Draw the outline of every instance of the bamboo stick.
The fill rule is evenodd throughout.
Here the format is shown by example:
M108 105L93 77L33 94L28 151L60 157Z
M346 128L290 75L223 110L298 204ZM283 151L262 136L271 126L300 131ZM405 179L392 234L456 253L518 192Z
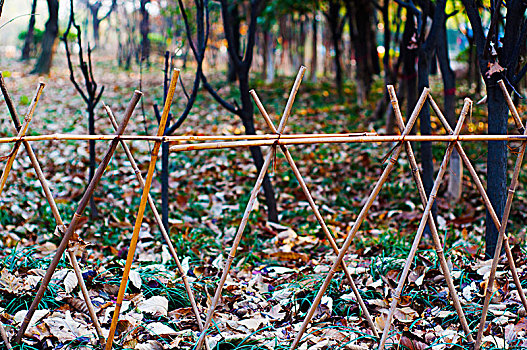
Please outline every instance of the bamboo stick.
M219 301L221 294L223 288L240 242L245 228L259 191L274 153L272 147L267 154L257 179L252 191L244 213L236 234L222 273L222 275L218 284L210 307L209 308L204 326L197 343L195 349L200 350L205 340L207 331L210 326L215 309ZM304 66L301 66L292 88L278 127L278 133L283 132L293 104L301 82L306 69Z
M382 337L378 349L383 350L387 340L395 310L400 299L403 288L416 252L417 252L419 240L424 230L431 212L433 204L437 195L443 177L446 171L450 157L454 149L455 143L451 142L448 146L444 156L443 160L427 202L416 234L416 238L413 243L401 274L399 280L396 290L395 290L388 315L384 322L385 324ZM465 118L468 113L471 106L471 101L467 98L466 100L454 132L454 135L459 134L463 125Z
M287 147L288 146L280 145L282 151L303 191L314 214L336 255L340 254L339 253L338 247L321 214L291 154ZM344 260L342 262L342 268L348 280L359 305L375 337L379 337L376 327L357 287L356 286ZM275 127L271 119L257 95L255 91L251 90L250 92L261 114L269 127L274 133L278 134L278 131Z
M36 90L35 95L31 103L28 111L24 119L24 121L19 131L17 136L18 138L23 137L26 133L33 116L36 106L39 100L45 85L44 83L40 82ZM4 170L0 179L0 195L4 188L11 169L14 161L17 155L19 149L21 145L21 140L15 143L13 148L5 165Z
M488 279L484 302L475 345L475 350L479 350L481 344L490 302L493 292L494 284L498 262L501 255L501 251L504 240L507 236L505 233L514 195L518 185L518 179L521 169L527 143L524 141L521 145L516 161L514 170L509 188L498 234L498 238L491 267L490 274ZM519 130L523 130L523 134L527 136L527 131L523 126L521 120L512 100L503 82L500 79L499 83L509 106L510 111L515 117L516 124ZM520 282L517 286L519 293L525 298L521 284ZM515 265L511 253L509 264Z
M499 231L501 227L501 223L493 207L482 183L470 160L459 143L460 142L456 142L456 148L469 172L481 196L494 224ZM527 310L527 299L523 290L515 264L511 249L508 240L507 234L504 240L504 247L511 272L521 300L523 305ZM443 116L441 111L433 99L430 99L431 105L438 116ZM443 124L449 133L452 130L448 123ZM446 120L444 117L439 120ZM521 125L521 119L520 121L520 127Z
M23 141L24 147L25 147L47 201L51 209L54 218L56 222L58 231L62 233L64 232L65 226L60 215L55 201L36 156L29 142ZM70 249L68 249L68 255L76 276L87 307L101 344L104 345L104 339L100 325L92 303L90 298L79 266L74 252ZM22 127L19 118L0 71L0 87L7 105L16 131L18 132Z
M443 250L443 246L437 230L437 227L433 216L429 216L429 223L430 229L434 243L436 253L452 299L453 304L460 320L461 325L466 335L469 342L473 342L472 335L458 296ZM424 209L427 204L427 198L426 194L420 173L419 167L414 154L411 143L405 141L405 147L407 155L411 168L413 177L417 187L423 207ZM395 91L394 87L392 85L388 85L387 89L390 97L396 120L395 120L401 132L404 130L404 123ZM422 237L421 235L418 239L416 235L417 245Z
M183 280L184 286L189 297L190 303L197 320L198 325L201 331L203 327L203 322L200 315L190 283L172 243L170 237L163 224L162 219L150 194L148 194L148 203L154 215L154 217L163 237L167 244L169 252L174 260ZM141 187L144 189L145 184L144 180L132 154L132 153L124 140L120 140L121 145L127 157ZM108 116L114 128L116 130L118 126L112 111L108 106L104 106Z
M317 294L289 350L294 350L299 343L304 333L331 281L349 248L353 239L354 238L374 201L388 177L390 173L393 169L402 150L402 144L398 144L394 149L388 163L369 196L366 202L358 216L354 224L343 245L337 258L333 264ZM431 89L425 87L420 97L404 131L403 131L401 140L404 141L413 126L422 107Z
M182 150L211 149L244 147L269 145L273 141L279 140L280 144L288 145L299 144L352 143L382 143L401 142L403 137L399 135L378 135L374 133L358 133L356 134L338 134L331 136L326 136L327 134L298 135L292 134L279 137L275 135L264 135L262 139L255 137L249 139L253 141L244 141L240 138L244 144L234 142L229 145L216 146L216 143L205 143L206 147L195 148L201 144L186 144L173 146L171 147L183 146ZM118 139L133 141L166 142L181 141L172 139L179 136L164 136L124 135L120 136L110 135L90 135L68 134L50 134L46 135L42 135L18 137L8 137L0 138L0 143L15 143L19 141L37 142L40 141L61 141L65 140L80 141L90 140L103 141L111 141ZM415 142L421 142L425 141L438 142L464 141L471 142L496 141L525 141L527 137L523 135L460 135L456 137L449 135L407 135L404 140ZM184 149L188 146L194 146L189 149ZM172 151L181 151L176 148ZM250 136L261 136L259 135L247 135Z
M78 205L77 209L68 227L65 232L60 244L48 268L35 297L23 321L15 339L16 343L20 343L25 331L47 288L54 272L64 253L73 234L91 197L112 157L118 143L118 137L111 142L111 143L103 159L99 165L95 173ZM125 116L119 127L117 134L122 135L133 112L136 105L141 97L142 93L136 90L125 112Z
M524 134L524 127L522 123L521 119L516 108L508 91L503 81L504 80L499 80L498 83L504 95L511 113L515 122L516 126L519 131L520 134Z
M124 297L130 272L134 257L140 230L153 178L158 154L161 146L161 142L156 142L151 153L151 158L144 186L131 240L120 286L110 329L106 346L106 350L111 350L113 346L113 341L116 329L120 311ZM175 90L180 70L174 69L161 118L158 129L157 136L163 136Z

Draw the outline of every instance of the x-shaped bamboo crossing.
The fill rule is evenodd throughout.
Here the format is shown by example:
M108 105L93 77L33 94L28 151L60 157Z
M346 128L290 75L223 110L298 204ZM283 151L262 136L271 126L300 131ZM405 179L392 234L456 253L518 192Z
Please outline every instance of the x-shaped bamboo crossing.
M246 136L246 137L223 137L232 141L194 145L186 144L172 147L171 151L269 145L269 149L252 191L229 253L204 323L187 277L166 230L154 202L149 193L155 170L160 144L179 137L163 137L166 122L180 71L175 69L156 137L144 138L155 142L145 180L142 176L132 154L124 139L135 139L124 134L126 126L142 94L136 91L119 126L109 107L104 107L117 135L113 137L98 137L112 141L93 178L79 203L76 211L68 227L63 222L38 161L26 134L44 85L39 86L23 123L21 124L2 77L0 73L0 86L17 131L17 137L7 142L14 142L13 151L6 157L7 161L0 179L0 195L4 187L19 148L23 144L26 149L57 224L56 232L64 236L14 340L19 343L43 295L64 252L68 250L68 255L101 344L111 350L120 311L147 203L151 207L155 220L180 273L201 333L195 348L200 349L204 346L208 349L207 332L265 175L279 147L292 170L322 230L337 256L290 347L291 350L298 346L325 292L340 267L343 271L374 336L378 339L377 329L344 260L353 240L396 163L404 146L424 210L409 254L406 260L395 290L378 348L383 349L388 339L395 311L411 266L426 225L429 224L436 253L449 290L450 297L468 341L480 348L498 263L503 245L512 275L522 303L527 310L527 300L519 279L505 231L527 143L527 132L503 82L499 82L517 127L523 137L513 173L504 212L500 221L490 202L480 179L459 141L467 139L460 134L465 118L471 110L472 102L466 99L456 126L453 130L430 94L430 89L425 88L405 126L393 86L387 86L396 120L401 132L401 137L391 137L399 143L392 150L387 164L340 249L338 247L317 206L314 199L287 146L289 144L309 144L332 143L390 141L390 138L363 133L362 134L289 135L284 132L297 93L306 68L302 66L294 83L278 127L276 128L254 90L250 92L272 135ZM109 334L105 343L97 316L91 303L73 248L68 249L77 238L75 233L79 220L116 149L120 142L138 181L143 190ZM430 212L455 147L470 174L499 232L498 242L489 277L481 318L475 344L460 302L443 250L443 245ZM450 141L430 194L426 196L419 169L410 141L417 138L409 134L423 106L428 101L450 137L444 139ZM3 325L0 324L0 334L9 349L10 345ZM210 140L222 139L222 137L209 137ZM180 139L193 140L191 137Z

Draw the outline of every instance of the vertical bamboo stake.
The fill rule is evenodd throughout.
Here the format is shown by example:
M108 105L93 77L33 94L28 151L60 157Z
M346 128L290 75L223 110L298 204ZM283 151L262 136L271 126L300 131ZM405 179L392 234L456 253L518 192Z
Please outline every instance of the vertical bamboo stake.
M433 216L429 216L429 224L433 239L437 256L444 276L455 308L459 318L460 322L469 342L473 342L473 340L470 329L460 302L444 253L442 242L441 242ZM417 162L410 142L405 142L405 147L412 171L412 175L416 184L423 206L423 208L426 207L427 201L426 193L424 187ZM393 86L389 85L387 88L389 93L397 124L401 132L404 130L404 123L395 91Z
M366 202L358 216L340 251L339 255L333 264L317 294L290 348L290 350L294 350L299 343L321 300L339 267L353 240L375 199L379 193L383 185L386 181L390 173L393 169L402 150L402 143L400 143L394 148L388 163L369 196ZM402 135L403 137L409 134L426 99L430 91L430 88L424 88L415 108Z
M279 145L286 158L309 203L314 214L329 242L334 252L338 255L339 253L338 247L321 214L293 158L286 145ZM379 337L376 327L357 287L356 286L344 260L342 262L342 268L348 280L359 305L375 337ZM251 90L250 92L259 110L272 132L278 134L278 131L273 124L271 119L257 95L255 91Z
M440 185L447 168L449 160L455 145L455 142L450 142L447 149L437 176L432 189L416 234L416 238L413 243L404 267L399 279L398 285L394 293L390 308L389 313L385 322L385 326L378 350L383 350L390 330L395 310L400 299L403 288L416 252L418 248L419 241L417 239L421 237L427 223ZM455 136L459 135L465 119L472 105L471 101L467 98L465 101L464 106L453 134Z
M148 203L154 215L156 221L164 239L166 242L170 253L173 258L182 277L184 285L188 295L194 313L196 317L199 328L202 330L203 324L195 299L194 294L179 258L170 239L169 235L162 222L162 219L150 194L148 194ZM127 157L141 187L144 188L145 184L144 180L132 154L129 148L124 140L119 140ZM108 106L104 106L105 109L114 128L117 129L117 123L111 110Z
M64 232L65 226L60 215L56 204L47 182L41 168L38 160L29 142L23 141L24 146L27 152L48 203L49 204L59 232ZM104 345L104 339L100 325L92 303L90 298L74 253L68 248L68 255L75 273L88 310L101 344ZM17 132L21 129L21 124L13 104L0 71L0 87L9 110L11 118Z
M118 144L119 138L112 139L112 141L103 159L99 165L94 175L78 205L77 209L68 227L65 232L60 244L48 268L35 297L22 323L15 340L19 344L30 321L48 286L53 274L61 259L64 252L68 246L69 242L75 231L82 215L105 170L109 163ZM123 134L129 120L142 94L141 92L136 90L125 112L124 118L119 127L117 134L119 137Z
M473 180L496 227L499 231L501 227L501 223L492 205L484 187L478 175L461 145L460 142L456 141L456 147ZM522 287L508 240L507 234L504 239L504 247L513 279L519 293L520 298L525 309L527 309L527 299ZM433 99L430 97L430 104L449 133L452 130L439 108ZM520 119L520 127L524 127L522 125Z
M45 84L41 82L37 88L35 95L30 105L28 112L25 117L22 125L16 137L21 137L25 136L34 113L37 104L44 88ZM7 179L21 144L21 141L17 141L14 146L4 168L4 170L0 179L0 194L1 194L7 181Z
M499 228L498 239L494 255L488 280L482 312L475 345L475 350L479 350L481 344L491 297L492 297L495 278L497 267L501 253L501 249L505 238L505 233L515 191L518 185L518 179L526 149L527 144L524 140L521 145L516 161L514 170L505 205L500 227ZM502 88L512 114L516 116L515 121L519 129L524 131L523 135L527 135L527 131L523 126L516 109L502 81L500 79L500 87ZM521 285L521 283L518 288L519 291L523 292Z
M206 337L206 333L212 321L213 314L221 296L221 293L228 275L231 266L248 220L264 178L273 156L275 145L269 149L255 184L251 192L251 194L241 221L236 234L222 273L220 280L216 288L215 295L209 308L203 330L194 349L200 350ZM278 127L278 134L284 131L287 120L291 112L292 106L307 67L301 66L294 83Z
M161 145L161 141L156 141L151 154L151 158L145 182L137 215L125 265L116 303L109 334L106 346L106 350L112 349L116 329L120 311L124 297L130 272L134 257L140 230L153 178L157 159L159 151ZM167 120L180 71L174 68L172 78L159 125L157 136L163 136Z

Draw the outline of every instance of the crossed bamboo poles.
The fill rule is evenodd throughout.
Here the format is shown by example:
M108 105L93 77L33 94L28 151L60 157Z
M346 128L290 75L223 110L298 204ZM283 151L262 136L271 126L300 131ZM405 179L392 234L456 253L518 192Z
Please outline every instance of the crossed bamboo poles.
M111 143L103 159L99 165L95 173L79 203L68 227L65 229L63 237L49 266L41 282L41 284L33 301L25 316L18 332L15 338L15 343L20 343L32 317L38 306L51 280L52 276L60 261L64 252L68 247L78 225L81 217L103 174L111 159L119 141L119 137L111 141ZM123 135L128 122L132 115L134 110L142 95L142 93L136 90L125 112L124 118L121 122L117 131L117 135Z
M50 189L41 168L38 160L29 142L23 141L24 145L48 203L50 207L57 224L57 230L62 233L65 227ZM90 298L79 266L75 254L73 250L68 249L68 256L75 273L79 285L88 310L100 341L102 342L104 337ZM0 71L0 88L3 94L12 120L18 133L24 132L17 113L12 100L7 89L2 73ZM1 177L7 179L10 167L6 167ZM42 83L37 90L37 94L34 100L36 102L42 91ZM12 349L6 337L4 341L8 349ZM31 107L30 113L34 112L34 106Z
M489 277L488 290L487 292L480 327L478 332L478 338L476 348L479 348L482 332L490 300L495 273L502 243L504 245L513 276L515 282L517 285L522 302L527 307L527 302L521 286L518 275L514 263L508 242L508 239L505 234L506 223L509 215L514 191L518 184L517 181L527 141L527 133L523 127L521 120L502 81L500 84L509 105L509 107L519 130L523 131L523 137L520 136L508 136L508 137L493 135L478 139L486 139L486 140L521 140L522 141L521 149L516 163L515 170L509 191L505 212L501 223L491 205L481 182L469 160L461 147L459 140L470 140L470 137L464 137L459 135L459 131L457 127L454 132L448 124L432 97L429 95L429 91L425 90L405 129L403 129L404 125L401 114L393 91L393 87L388 87L392 98L392 104L396 115L397 121L401 127L402 135L400 137L377 137L367 133L339 134L339 135L319 134L319 135L282 135L281 133L285 126L286 121L291 111L292 104L301 79L301 75L303 75L304 67L297 78L278 129L277 131L270 119L259 99L257 97L254 91L251 92L259 109L268 125L275 135L256 135L248 138L247 136L190 136L190 137L180 137L178 141L187 141L218 140L227 139L228 140L248 139L252 141L218 142L217 143L201 144L201 145L179 145L171 148L174 151L186 151L192 149L216 149L217 148L244 147L255 143L268 144L272 145L273 152L277 146L280 146L293 170L324 232L327 236L335 252L339 253L339 257L335 264L343 263L342 260L339 261L339 258L345 255L345 249L341 249L340 254L331 234L327 228L291 155L286 147L286 144L309 144L310 143L372 142L374 138L376 141L386 142L388 139L399 141L400 143L394 150L388 168L396 162L401 150L401 143L405 145L410 162L414 177L420 193L421 199L425 205L425 211L419 227L424 226L429 219L432 227L432 234L441 266L446 278L456 310L458 313L463 328L467 334L467 340L472 341L470 331L468 331L468 327L458 300L455 290L452 293L453 283L448 272L448 267L442 250L442 245L437 233L437 230L428 210L437 194L437 190L454 146L456 147L476 183L477 187L483 197L485 204L489 210L490 214L499 230L499 244L496 250L496 254L491 268L491 276ZM408 144L408 140L417 139L420 141L424 139L423 137L407 136L406 129L415 121L414 116L422 106L426 98L430 99L430 104L445 127L450 134L450 137L435 137L434 139L451 141L443 161L444 166L441 167L429 200L427 202L421 180L411 146ZM15 124L17 126L18 134L16 138L11 138L11 141L6 141L6 142L16 142L12 152L6 158L8 158L8 161L6 168L8 170L3 173L2 180L0 181L0 193L5 183L9 170L16 155L16 152L23 142L26 147L38 176L40 167L35 157L35 163L30 153L33 153L28 141L35 141L38 140L38 137L24 137L41 90L37 90L37 97L33 101L23 125ZM148 201L154 212L157 221L159 216L151 198L148 193L149 188L147 189L133 158L123 139L134 139L134 137L123 136L124 128L130 116L127 120L125 115L126 122L124 122L124 126L122 132L119 134L120 127L118 131L119 136L107 136L100 139L112 140L112 144L105 158L101 164L102 165L108 157L108 154L113 153L115 150L114 144L120 141L138 178L138 180L144 188L140 209L143 211L141 215L138 215L138 220L136 221L136 227L140 216L144 215L144 210ZM392 303L388 320L381 340L380 348L383 348L391 324L392 317L409 270L409 263L413 258L415 251L411 252L406 264ZM198 346L201 346L206 335L206 328L210 326L210 321L206 327L203 327L193 296L183 272L182 274L184 277L182 277L201 331L202 333L198 342ZM343 264L343 269L350 281L353 290L369 324L372 325L371 318L345 265ZM158 137L143 138L156 141L157 152L152 152L152 159L147 177L147 184L149 176L154 170L150 171L151 168L155 168L155 162L160 144L169 140L169 138L161 137L158 132ZM83 289L82 276L80 275L80 270L76 261L74 254L70 254L71 263L79 280L83 294L86 288ZM51 200L48 198L59 229L64 227L51 195ZM167 240L170 252L176 261L179 269L182 270L178 259L168 237L166 230L161 230L164 237ZM17 339L24 331L24 323L29 322L31 316L31 310L37 300L39 295L37 292L37 297L33 303L25 318L21 329L17 335ZM379 191L388 174L392 170L386 171L383 174L376 187ZM462 118L464 118L468 112L468 105L466 100L464 109L458 123L459 129L462 125ZM43 191L47 194L50 194L48 185L44 185L45 179L39 176L40 181L43 182ZM416 247L422 234L422 229L419 230L414 241L414 246ZM298 344L302 332L305 331L305 326L297 336L292 346L293 349L295 345L295 342ZM78 212L83 210L82 199L76 214L71 223L75 223ZM123 282L121 284L121 289L123 290L121 303L128 276L126 278L123 275ZM91 182L83 198L91 196L87 195L91 187L93 190L96 185ZM115 128L116 124L112 114L108 107L107 112ZM68 232L74 232L74 228L71 228L72 224L65 233L65 238L69 235L71 236L73 233ZM214 304L208 314L207 319L212 318ZM118 308L116 307L116 312L114 313L114 320L112 320L112 326L114 325L114 320L116 320L116 313L118 318ZM224 270L225 277L231 264L226 264L226 269ZM221 289L219 285L216 293L221 295ZM257 193L258 180L253 193ZM262 172L265 172L270 163L270 156L268 164ZM111 341L106 344L107 348L111 348ZM229 255L230 263L232 263L233 255ZM306 319L308 323L311 316L308 313L308 316ZM84 298L89 306L89 298ZM42 283L49 283L49 281L45 282L46 275ZM95 316L94 325L98 324ZM133 259L133 252L129 251L129 258L131 253ZM0 332L4 336L5 332L1 332L2 328L0 327ZM160 129L165 126L161 122ZM10 104L8 103L8 107L11 111ZM356 234L352 229L352 235ZM12 117L17 114L11 113ZM6 138L0 140L0 142L4 141ZM386 177L383 181L382 178L385 175ZM135 250L135 246L130 250ZM127 265L131 266L127 260ZM374 335L375 333L375 328L373 327ZM40 139L45 139L45 137L41 137ZM135 239L135 244L137 243L137 239ZM243 228L239 232L243 232ZM90 314L94 318L91 311ZM248 205L248 210L251 202ZM151 185L151 178L149 186ZM103 171L100 174L102 176ZM366 213L369 207L366 209ZM62 253L65 251L62 249ZM118 300L118 306L120 305ZM240 234L240 239L241 239L241 234ZM128 273L129 273L129 268Z

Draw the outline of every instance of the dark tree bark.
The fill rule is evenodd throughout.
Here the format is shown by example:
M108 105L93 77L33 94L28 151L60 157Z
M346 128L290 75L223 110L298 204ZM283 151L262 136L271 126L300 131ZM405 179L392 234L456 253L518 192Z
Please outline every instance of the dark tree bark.
M317 11L314 11L312 21L312 46L311 65L310 78L312 82L316 82L317 81L317 77L316 75L317 71L318 57L318 49L317 51L318 43L318 30Z
M150 0L140 0L140 5L141 21L140 25L141 41L141 60L146 60L148 66L149 63L150 51L150 41L148 36L150 31L149 14L146 7Z
M21 60L27 60L30 58L30 54L32 43L33 45L34 35L35 19L37 0L33 0L32 2L31 9L31 13L29 21L27 33L24 42L24 47L23 45Z
M527 33L524 15L527 7L526 2L519 0L506 1L506 15L504 29L504 37L499 39L503 46L495 56L491 49L491 42L498 49L497 37L499 32L497 28L500 21L499 8L494 13L487 38L485 36L476 0L462 0L473 31L481 74L485 80L487 89L488 123L488 133L502 135L507 133L508 108L504 96L497 84L498 80L503 79L514 86L521 77L516 75L520 52L521 44L525 39ZM487 171L487 190L489 198L497 215L501 219L506 199L507 169L507 143L503 141L488 141ZM491 258L494 254L498 236L498 231L487 211L486 228L486 256ZM491 72L490 67L497 68L496 63L506 70ZM492 2L493 8L501 6L501 2Z
M361 106L364 103L370 91L373 80L373 74L380 74L380 69L375 36L376 32L372 27L374 23L374 11L373 2L368 0L346 0L346 5L347 15L349 23L350 35L355 54L356 68L356 75L358 86L358 101Z
M406 10L406 18L400 49L402 61L402 72L401 81L406 98L406 114L410 116L417 102L417 75L416 66L417 52L416 39L417 35L416 20L414 13L410 10ZM415 125L412 129L412 134L415 134Z
M432 61L435 57L437 41L440 30L444 25L445 19L445 12L446 0L438 0L433 17L433 21L427 37L421 46L419 51L418 68L418 91L422 91L426 87L430 87L429 80L430 70ZM428 197L430 195L434 182L434 172L432 148L432 143L428 141L421 142L421 155L423 186ZM420 120L420 129L421 135L431 135L430 105L427 99L422 108L419 116ZM437 206L434 202L433 211L433 216L436 217L437 211ZM428 10L425 16L431 16L431 9L423 9ZM427 231L430 229L427 226Z
M233 43L234 49L239 58L240 50L240 23L241 25L239 10L237 1L229 5L229 10L232 21L230 24L232 27L233 39ZM235 65L232 59L229 54L228 67L228 82L235 82L237 78Z
M327 20L331 36L331 41L333 46L334 52L334 58L335 78L338 95L342 97L343 78L342 73L341 54L341 50L342 34L345 21L345 18L341 18L340 14L341 4L341 0L329 0L328 11L327 13L324 13Z
M47 0L49 16L45 26L45 30L41 46L42 47L40 56L34 68L31 73L36 74L48 74L51 68L53 56L55 51L58 33L58 18L59 0Z

